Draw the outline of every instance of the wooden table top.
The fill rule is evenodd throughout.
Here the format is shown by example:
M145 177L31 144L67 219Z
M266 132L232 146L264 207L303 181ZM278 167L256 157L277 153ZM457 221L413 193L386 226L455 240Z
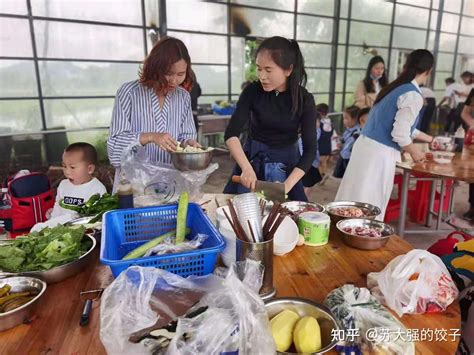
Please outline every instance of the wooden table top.
M452 179L459 181L464 181L470 183L474 183L474 154L467 154L467 151L462 153L456 153L456 154L453 160L450 164L439 164L433 161L428 161L420 163L408 162L402 162L397 164L398 167L403 169L436 177Z
M83 305L79 295L80 291L106 287L114 280L108 267L99 264L97 251L96 256L97 262L77 275L57 284L49 285L34 319L30 324L23 324L0 333L0 354L106 354L99 337L100 318L99 313L99 302L94 302L89 326L83 328L78 325ZM398 255L404 254L413 248L407 242L397 237L392 238L384 249L373 251L362 251L345 246L337 235L332 231L329 244L321 247L298 246L291 254L274 257L274 284L277 290L277 297L290 296L298 296L322 303L328 292L349 282L361 287L366 286L366 277L369 272L382 270L388 262ZM408 329L460 329L460 314L459 305L455 301L444 314L406 315L399 319ZM416 342L417 353L454 354L459 340L459 337L455 341L427 342ZM216 209L213 201L205 206L212 218ZM204 200L208 199L210 195L205 195Z

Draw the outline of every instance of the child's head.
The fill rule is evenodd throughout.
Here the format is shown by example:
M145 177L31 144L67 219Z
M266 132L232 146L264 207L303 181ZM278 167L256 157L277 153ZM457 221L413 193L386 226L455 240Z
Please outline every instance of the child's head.
M472 78L473 74L471 72L467 71L466 71L461 74L461 78L464 84L466 85L470 85L472 82Z
M358 112L358 121L361 128L363 128L365 125L367 121L369 112L370 112L370 108L369 107L365 107Z
M65 177L69 179L72 184L79 185L89 182L92 178L92 174L94 173L97 162L97 153L94 147L88 143L78 142L70 145L65 149L62 158L63 170Z
M445 83L447 87L448 86L456 82L455 81L452 77L451 77L449 77L445 79Z
M319 114L321 118L322 118L326 117L329 111L329 107L328 105L324 103L319 103L321 104L316 105L316 110Z
M358 107L353 105L353 106L348 107L344 110L343 115L343 122L345 127L347 128L351 128L357 125L358 121L358 115L359 109Z

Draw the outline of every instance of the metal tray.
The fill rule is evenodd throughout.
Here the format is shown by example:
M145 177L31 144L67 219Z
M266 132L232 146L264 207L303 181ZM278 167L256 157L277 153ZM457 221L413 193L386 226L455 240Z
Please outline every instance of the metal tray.
M359 218L366 219L375 219L381 212L380 208L371 204L367 203L348 201L337 201L329 203L325 206L326 212L330 215L332 223L336 223L341 220L348 219L353 219L358 217L345 217L331 212L331 208L348 207L357 207L362 209L368 211L369 214Z
M365 250L374 250L383 247L388 242L389 238L395 234L395 231L393 227L382 222L369 219L345 219L338 222L336 225L342 236L343 242L348 245L355 248ZM381 231L382 237L378 238L354 235L344 231L344 228L349 227L368 227L375 228Z

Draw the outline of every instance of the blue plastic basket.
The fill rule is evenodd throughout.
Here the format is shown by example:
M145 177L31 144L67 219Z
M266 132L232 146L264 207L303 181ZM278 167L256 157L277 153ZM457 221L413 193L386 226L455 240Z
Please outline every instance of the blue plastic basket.
M112 273L115 278L124 270L133 265L157 267L185 277L191 275L206 275L213 272L218 254L223 251L225 244L221 236L199 205L190 202L189 206L186 225L191 229L191 236L201 233L209 236L199 249L187 252L125 260L121 260L127 253L148 241L169 231L176 228L177 205L158 206L141 208L116 210L105 213L103 219L102 239L100 257L100 261L111 268Z

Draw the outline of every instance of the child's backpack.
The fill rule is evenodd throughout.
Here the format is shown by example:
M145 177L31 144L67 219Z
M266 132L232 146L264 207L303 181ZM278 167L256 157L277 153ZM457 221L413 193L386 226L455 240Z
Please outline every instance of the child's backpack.
M0 212L0 220L4 220L5 228L10 231L17 231L29 229L35 224L46 220L46 213L49 209L53 208L55 203L54 194L49 178L45 174L39 173L30 173L12 179L6 183L7 189L6 196L3 196L3 200L9 200L10 208L4 205Z

